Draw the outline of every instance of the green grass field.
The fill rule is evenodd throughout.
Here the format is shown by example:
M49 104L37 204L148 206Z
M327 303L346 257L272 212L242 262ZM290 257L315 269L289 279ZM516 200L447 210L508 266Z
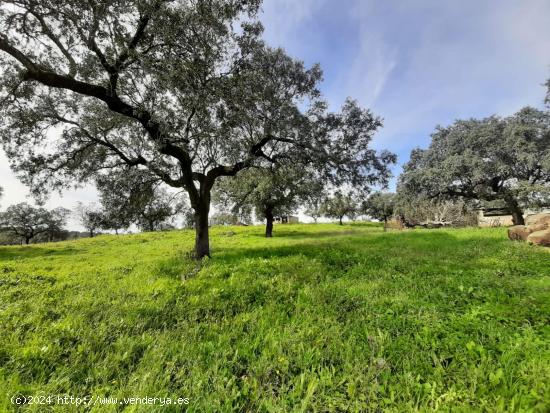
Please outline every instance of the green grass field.
M421 230L383 233L380 225L319 225L276 225L274 239L263 239L263 227L212 228L213 258L197 264L189 259L194 233L187 231L100 237L62 243L0 248L0 411L66 412L148 412L185 411L182 407L131 405L28 405L16 407L9 402L12 395L57 395L122 397L188 397L188 412L326 412L363 411L550 412L550 250L508 241L504 229Z

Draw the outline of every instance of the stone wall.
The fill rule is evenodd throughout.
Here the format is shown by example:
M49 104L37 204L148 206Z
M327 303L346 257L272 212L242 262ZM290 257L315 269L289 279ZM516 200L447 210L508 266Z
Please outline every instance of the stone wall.
M478 227L492 227L509 226L513 225L512 215L489 216L485 217L482 209L478 213Z

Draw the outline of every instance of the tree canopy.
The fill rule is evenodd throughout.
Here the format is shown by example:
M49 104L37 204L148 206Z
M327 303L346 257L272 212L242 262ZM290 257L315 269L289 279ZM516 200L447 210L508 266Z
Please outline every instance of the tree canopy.
M300 164L292 164L285 162L265 168L253 168L242 172L235 178L222 180L216 190L215 197L220 205L227 207L235 214L239 215L251 209L255 210L256 216L266 220L266 237L272 237L274 218L291 215L296 212L300 205L316 193L322 191L323 185L310 167Z
M335 218L339 220L339 224L343 226L343 219L346 215L349 219L354 219L358 211L358 206L357 197L352 191L345 193L340 190L336 190L332 196L325 199L322 209L323 211L323 215L330 218Z
M375 192L368 197L367 200L362 203L361 207L361 211L371 217L384 222L384 230L386 230L386 224L389 218L393 217L396 201L396 194L387 192Z
M70 212L64 208L59 208L49 211L41 207L34 207L24 202L9 206L6 211L0 214L0 231L7 233L12 236L19 238L27 244L34 238L43 234L47 234L49 241L52 241L57 234L62 231Z
M511 212L515 224L524 224L523 211L533 200L528 198L537 198L538 202L548 200L548 187L550 183L550 113L527 106L514 115L506 118L494 116L484 119L459 120L447 127L438 127L433 135L431 145L427 150L416 149L411 153L411 157L399 179L398 190L415 194L425 195L430 198L461 198L479 201L502 200Z
M212 186L219 177L232 176L258 162L276 162L291 154L304 162L315 162L335 179L350 180L356 185L369 183L389 174L387 164L395 161L395 156L387 152L377 153L368 146L374 132L380 125L380 120L348 100L340 114L328 113L318 91L321 72L318 66L308 68L279 49L270 48L261 40L262 27L257 18L260 0L220 0L187 2L120 0L105 2L33 0L11 0L0 10L1 79L2 142L13 167L36 194L95 178L129 166L151 172L169 186L186 189L195 214L197 258L209 254L208 219Z
M103 228L117 230L127 228L134 223L143 230L152 231L171 226L171 221L174 216L185 212L186 204L180 192L170 193L160 186L161 182L155 175L131 169L122 172L100 177L97 181L103 215Z

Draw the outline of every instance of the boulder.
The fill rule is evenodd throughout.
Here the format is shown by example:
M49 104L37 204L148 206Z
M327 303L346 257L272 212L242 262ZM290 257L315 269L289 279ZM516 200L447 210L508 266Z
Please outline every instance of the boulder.
M525 226L521 225L517 225L508 228L508 236L510 240L517 241L526 241L530 233L528 229Z
M538 224L545 224L550 225L550 213L539 213L537 214L531 215L527 217L525 221L527 226Z
M527 242L533 244L545 246L549 246L550 248L550 229L545 229L545 230L533 232L527 237Z
M543 222L539 222L531 225L528 225L526 228L529 233L531 233L544 230L550 228L550 227L549 223Z

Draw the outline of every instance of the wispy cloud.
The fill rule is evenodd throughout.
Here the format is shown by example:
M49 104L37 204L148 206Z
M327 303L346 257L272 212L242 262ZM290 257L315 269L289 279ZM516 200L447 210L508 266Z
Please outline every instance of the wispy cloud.
M436 124L447 124L458 118L481 117L496 113L507 115L526 105L541 106L545 91L541 84L550 76L550 0L466 0L456 1L422 0L385 1L373 0L264 0L262 17L265 27L265 37L269 44L283 47L293 56L309 64L320 62L324 72L323 91L333 109L337 109L347 96L352 96L384 118L384 127L375 138L376 148L387 148L397 153L401 164L406 161L412 148L427 145ZM0 172L6 195L0 202L4 205L25 200L27 191L8 170L4 158L0 154ZM54 195L48 205L72 205L78 200L94 200L96 195L92 188L66 193L63 199Z

